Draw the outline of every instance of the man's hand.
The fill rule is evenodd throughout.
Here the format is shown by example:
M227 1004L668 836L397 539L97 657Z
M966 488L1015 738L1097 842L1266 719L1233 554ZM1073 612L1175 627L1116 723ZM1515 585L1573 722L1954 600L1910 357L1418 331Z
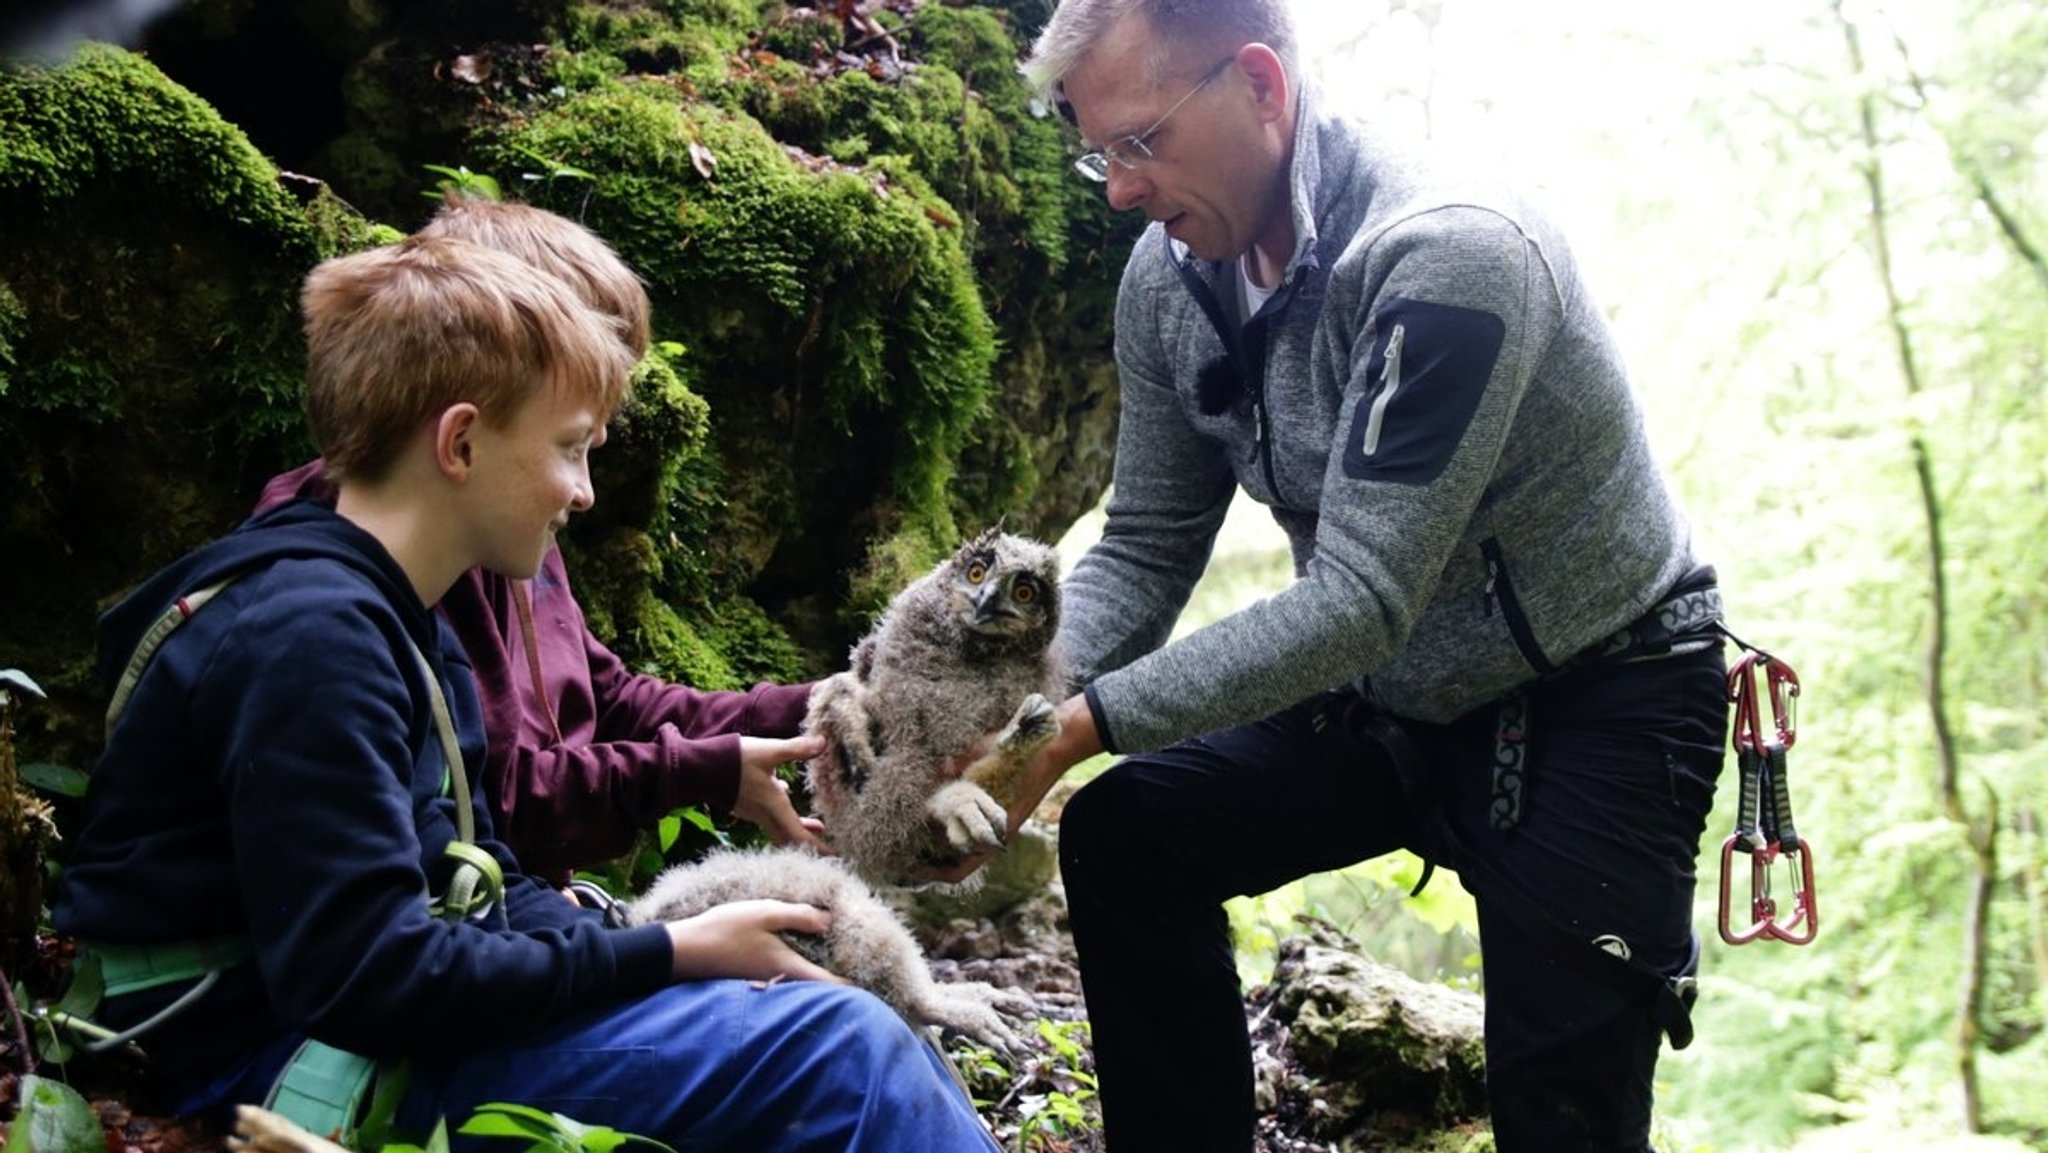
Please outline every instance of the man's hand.
M801 956L778 934L785 932L821 935L831 927L831 913L809 905L762 899L721 904L693 917L666 923L672 946L672 976L676 981L731 978L765 981L784 979L818 980L844 984L844 980Z
M742 735L740 783L732 809L734 815L760 827L773 843L780 845L804 845L820 851L829 851L820 836L823 826L818 820L799 816L789 798L789 785L776 774L780 765L820 755L824 748L824 738L815 735L780 740Z

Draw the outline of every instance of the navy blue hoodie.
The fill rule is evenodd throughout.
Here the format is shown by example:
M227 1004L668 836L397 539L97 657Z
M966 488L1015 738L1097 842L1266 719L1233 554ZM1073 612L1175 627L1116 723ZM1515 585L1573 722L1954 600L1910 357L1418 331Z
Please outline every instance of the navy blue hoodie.
M457 646L378 541L322 505L304 501L269 511L158 573L102 618L99 670L110 691L146 629L175 600L233 573L240 577L169 636L139 683L92 773L81 829L67 853L54 927L83 941L134 944L245 936L254 952L203 999L142 1039L174 1093L209 1083L298 1033L371 1056L470 1049L519 1037L570 1013L659 988L670 980L671 948L661 925L612 932L528 876L492 835L474 770L470 776L479 843L501 861L508 879L505 906L494 922L451 924L429 915L426 894L441 891L451 867L442 852L457 831L427 687L407 638L438 671L469 766L483 764L482 729L473 680ZM187 986L111 1000L96 1016L122 1027Z

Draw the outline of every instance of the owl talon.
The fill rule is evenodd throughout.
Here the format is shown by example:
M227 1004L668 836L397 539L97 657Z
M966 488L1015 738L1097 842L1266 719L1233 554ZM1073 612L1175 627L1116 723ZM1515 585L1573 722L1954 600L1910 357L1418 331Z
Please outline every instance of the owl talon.
M1060 732L1055 706L1041 694L1033 693L1026 697L999 739L999 747L1009 751L1032 752L1050 743Z
M985 791L970 781L956 780L940 788L932 797L928 805L928 813L943 830L949 844L963 856L985 850L1000 850L1007 840L1008 812Z

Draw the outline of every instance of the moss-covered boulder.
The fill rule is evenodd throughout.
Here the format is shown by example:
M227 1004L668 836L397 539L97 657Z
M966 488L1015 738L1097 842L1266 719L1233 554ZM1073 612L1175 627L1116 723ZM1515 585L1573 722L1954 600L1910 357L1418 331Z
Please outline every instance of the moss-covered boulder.
M123 588L244 515L258 486L278 465L307 455L300 417L301 351L295 293L305 270L326 255L370 243L379 231L311 181L287 179L212 109L131 52L92 47L64 67L15 67L0 75L0 452L7 494L0 520L0 663L27 669L73 710L51 716L87 715L99 692L86 676L96 612Z

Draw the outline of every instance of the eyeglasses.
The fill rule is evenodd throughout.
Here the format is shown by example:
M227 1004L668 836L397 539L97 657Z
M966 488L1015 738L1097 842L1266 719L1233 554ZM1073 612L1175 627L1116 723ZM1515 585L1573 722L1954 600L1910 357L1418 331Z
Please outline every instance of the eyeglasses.
M1108 182L1112 164L1127 170L1134 170L1153 156L1148 143L1186 102L1220 76L1237 59L1234 53L1217 63L1182 97L1144 131L1127 136L1081 156L1074 161L1074 169L1092 182L1103 183Z

